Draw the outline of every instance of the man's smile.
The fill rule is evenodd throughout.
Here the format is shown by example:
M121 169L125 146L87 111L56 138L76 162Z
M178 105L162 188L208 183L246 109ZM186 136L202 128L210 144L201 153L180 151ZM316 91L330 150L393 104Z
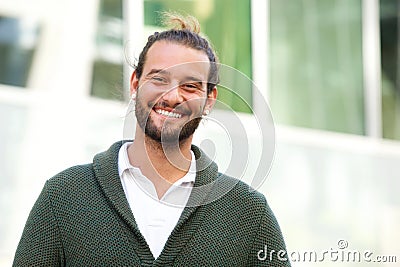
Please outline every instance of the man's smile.
M154 111L158 114L162 115L169 118L181 118L182 116L182 114L177 112L170 111L160 108L154 108Z

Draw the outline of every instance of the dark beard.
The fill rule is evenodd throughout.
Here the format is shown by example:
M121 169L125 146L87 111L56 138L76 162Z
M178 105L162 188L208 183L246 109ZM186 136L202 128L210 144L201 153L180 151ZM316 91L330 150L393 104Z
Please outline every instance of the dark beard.
M201 120L201 117L197 117L185 123L183 127L174 129L168 126L172 122L168 122L168 118L161 129L163 130L159 130L155 124L152 118L149 116L151 111L154 106L154 103L148 103L147 111L144 105L140 99L139 95L137 95L135 105L136 105L135 112L136 117L139 125L143 131L144 131L145 135L158 142L167 143L174 143L178 141L180 142L185 140L192 136L197 128Z

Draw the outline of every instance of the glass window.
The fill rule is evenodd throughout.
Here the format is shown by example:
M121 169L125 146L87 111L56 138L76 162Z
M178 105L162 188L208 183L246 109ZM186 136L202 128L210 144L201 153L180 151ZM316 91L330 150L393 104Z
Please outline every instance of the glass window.
M383 134L384 138L387 138L400 140L400 64L400 44L399 40L400 24L400 1L384 0L380 0L380 10L381 56L382 78L382 114Z
M25 87L26 86L33 58L37 44L39 35L39 24L35 21L31 21L28 19L22 19L0 16L0 83L21 87Z
M362 39L362 19L361 0L347 1L334 0L330 1L305 0L293 1L270 0L270 75L271 83L270 94L272 110L276 122L290 125L357 134L365 134L363 94Z
M107 99L124 100L123 83L123 35L122 0L101 0L99 9L97 35L96 38L96 55L93 66L92 82L91 95Z
M195 0L191 1L183 0L144 0L144 16L146 31L150 34L161 27L158 11L174 11L195 16L200 22L202 31L211 42L217 52L221 63L228 65L242 72L251 78L252 69L251 50L251 33L250 10L250 0ZM237 111L246 112L250 112L249 107L237 96L228 89L221 86L219 90L218 100ZM251 108L252 102L252 94L250 81L245 84L237 86L241 92L234 92L242 97ZM236 83L241 83L243 80L234 76L230 78ZM218 108L223 108L223 105L217 105Z

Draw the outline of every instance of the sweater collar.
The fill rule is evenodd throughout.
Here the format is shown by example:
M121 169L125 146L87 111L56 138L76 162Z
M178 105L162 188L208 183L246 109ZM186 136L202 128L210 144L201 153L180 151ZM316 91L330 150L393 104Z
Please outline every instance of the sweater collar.
M177 255L197 229L198 224L192 224L184 226L185 222L194 214L198 207L210 203L210 199L209 194L213 198L210 192L218 179L218 167L208 156L193 144L191 148L196 158L196 177L192 192L178 222L164 248L167 252L163 251L157 261L163 262L167 260L165 253L172 254ZM154 259L148 246L136 223L124 192L118 172L118 151L125 141L120 141L113 144L107 151L97 154L93 160L93 166L95 174L101 188L113 207L139 238L141 244L135 244L135 249L139 255L143 255L143 259ZM185 238L180 237L177 241L178 233L181 231L183 226L185 229ZM197 213L197 220L201 221L204 216L204 210ZM168 251L171 246L175 247L173 251Z
M120 177L122 178L123 174L124 171L128 170L132 170L136 173L140 173L142 175L140 168L132 166L130 163L128 153L128 146L133 143L130 141L128 141L124 143L123 144L119 150L118 155L118 172ZM192 157L188 172L181 178L174 183L174 185L178 186L183 184L184 183L189 183L193 184L195 182L196 170L196 158L192 150L191 153Z
M96 178L106 197L114 209L122 219L136 235L139 242L135 242L133 245L138 256L143 263L151 263L153 259L153 256L143 236L140 232L128 203L127 199L124 193L118 172L118 152L124 141L115 142L107 151L95 155L93 162L93 167Z
M122 187L118 171L118 156L120 148L126 141L120 141L113 144L107 151L97 154L94 158L93 163L96 176L103 190L114 206L122 214L124 218L129 219L131 212ZM196 163L196 177L193 190L188 202L187 206L191 207L205 204L204 202L208 193L214 185L218 174L218 166L207 155L196 146L192 144L191 149L195 155Z

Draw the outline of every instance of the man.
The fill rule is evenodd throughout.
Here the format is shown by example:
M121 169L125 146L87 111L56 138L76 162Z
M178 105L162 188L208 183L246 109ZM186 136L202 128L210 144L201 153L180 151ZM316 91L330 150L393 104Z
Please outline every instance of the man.
M202 117L208 114L216 101L218 77L217 59L208 41L199 36L198 22L192 19L170 16L170 20L178 23L179 27L151 35L139 58L138 63L131 77L131 93L135 106L137 125L134 140L117 142L106 151L95 156L91 164L72 167L58 174L47 181L29 216L14 258L14 266L263 266L291 266L285 256L285 246L278 224L263 195L241 182L218 172L217 166L198 148L191 144L194 133ZM281 251L279 258L274 255L266 260L265 253Z

